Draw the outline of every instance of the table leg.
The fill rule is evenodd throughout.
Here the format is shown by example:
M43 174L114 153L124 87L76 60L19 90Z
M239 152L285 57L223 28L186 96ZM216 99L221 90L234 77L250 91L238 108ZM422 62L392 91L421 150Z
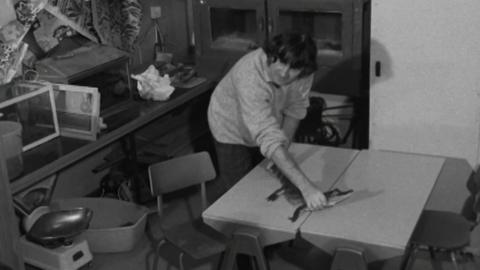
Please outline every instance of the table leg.
M131 195L133 202L137 202L141 199L139 197L140 195L139 180L138 173L137 152L136 147L135 138L134 134L130 134L124 137L122 141L124 152L126 156L127 172L128 176L131 178L131 189L133 192Z
M414 244L410 244L405 252L405 253L402 259L400 270L409 270L415 258L418 247Z
M330 270L366 270L368 269L366 259L365 261L364 253L362 250L346 247L340 247L335 250L333 261Z
M239 230L234 233L231 241L227 248L221 269L224 270L231 270L233 269L237 254L245 254L251 256L255 259L256 265L259 270L268 270L269 268L268 263L264 255L262 247L260 241L260 233L256 231L248 230Z

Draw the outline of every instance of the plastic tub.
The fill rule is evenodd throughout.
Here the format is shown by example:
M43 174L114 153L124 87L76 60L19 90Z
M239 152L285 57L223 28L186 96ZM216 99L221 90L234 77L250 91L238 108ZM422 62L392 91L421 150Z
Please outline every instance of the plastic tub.
M3 142L3 147L6 164L7 168L8 178L12 179L18 176L22 173L23 169L22 148L22 128L21 124L16 122L10 121L0 121L0 136Z
M74 198L70 199L64 199L53 201L50 206L52 210L57 209L64 210L77 207L87 207L93 211L93 216L89 228L84 234L85 235L91 251L98 253L106 253L123 252L132 250L144 233L148 212L148 208L134 203L108 198Z

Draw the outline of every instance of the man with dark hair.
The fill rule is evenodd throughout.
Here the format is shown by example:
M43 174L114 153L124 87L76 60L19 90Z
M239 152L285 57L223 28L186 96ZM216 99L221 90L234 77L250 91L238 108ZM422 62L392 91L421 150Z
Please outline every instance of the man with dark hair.
M223 184L225 189L229 189L262 159L262 155L271 160L290 181L300 190L309 210L319 209L325 204L326 200L324 195L301 170L287 150L298 126L300 120L304 118L309 104L309 93L313 80L313 74L317 68L316 57L317 50L314 42L309 35L293 34L279 34L261 48L248 53L239 60L218 84L212 95L208 110L208 122L215 141L219 171L219 181Z

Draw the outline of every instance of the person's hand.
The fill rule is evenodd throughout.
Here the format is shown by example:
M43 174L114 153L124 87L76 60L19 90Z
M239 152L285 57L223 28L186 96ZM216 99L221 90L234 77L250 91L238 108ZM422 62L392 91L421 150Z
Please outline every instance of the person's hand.
M302 192L303 197L307 207L307 210L312 211L318 210L323 208L326 204L327 200L324 194L317 188L313 186L311 186L311 187Z

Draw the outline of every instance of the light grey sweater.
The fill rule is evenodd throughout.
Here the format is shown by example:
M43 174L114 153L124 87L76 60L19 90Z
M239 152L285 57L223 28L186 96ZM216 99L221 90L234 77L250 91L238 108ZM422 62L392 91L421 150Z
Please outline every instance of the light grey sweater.
M269 159L277 147L283 144L288 144L288 140L281 127L284 115L299 119L305 118L306 109L309 105L308 95L313 81L313 75L298 79L288 85L277 87L273 85L267 71L267 58L265 52L260 48L245 55L239 60L219 83L212 94L208 110L208 120L211 132L216 140L223 143L251 146L259 146L262 154Z

